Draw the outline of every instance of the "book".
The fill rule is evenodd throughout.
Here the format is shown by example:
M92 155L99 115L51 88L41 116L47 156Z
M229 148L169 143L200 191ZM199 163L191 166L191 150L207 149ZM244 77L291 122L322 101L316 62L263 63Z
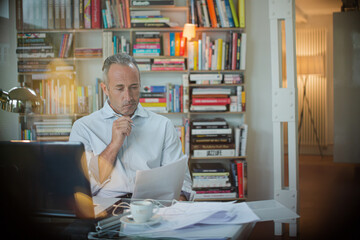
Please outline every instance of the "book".
M225 105L230 104L230 98L192 98L192 105Z
M191 131L191 135L195 135L212 134L232 134L232 128L221 128L217 129L192 129Z
M101 28L101 4L100 0L92 0L91 3L91 27L92 29L96 29Z
M236 192L232 192L228 193L203 193L205 194L196 193L194 197L194 200L211 199L231 199L236 198Z
M88 28L89 30L91 27L91 0L83 0L84 2L84 28Z
M245 28L245 0L239 0L238 6L239 20L239 27L241 28Z
M137 6L141 7L148 6L162 6L160 5L168 6L175 5L174 0L131 0L131 6Z
M231 93L231 89L229 88L194 88L192 89L192 93L193 95L206 94L223 94L230 95Z
M215 12L214 4L213 0L207 0L207 4L208 8L209 16L211 24L211 27L216 28L217 26L217 20Z
M196 144L207 143L231 143L232 141L232 137L230 136L228 137L208 137L210 138L203 137L197 138L199 137L192 137L191 142Z
M227 123L225 119L223 118L213 118L211 119L197 119L192 121L192 125L195 126L199 126L216 125L227 125Z
M235 156L235 149L212 149L210 150L194 150L193 153L193 157L231 157Z
M192 172L226 172L226 170L223 165L224 164L218 163L212 163L206 162L208 163L195 163L191 164L191 168Z
M190 107L190 111L205 111L203 112L208 111L226 111L227 109L228 108L224 105L191 105Z
M192 146L192 150L201 149L235 149L235 144L231 143L226 143L222 144L216 143L211 143L213 144L207 143L209 144L193 144Z

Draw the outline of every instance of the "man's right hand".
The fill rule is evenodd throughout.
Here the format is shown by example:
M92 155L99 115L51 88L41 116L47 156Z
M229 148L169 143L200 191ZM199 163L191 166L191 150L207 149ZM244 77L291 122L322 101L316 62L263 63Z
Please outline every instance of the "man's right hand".
M111 143L120 148L123 144L124 143L125 137L130 135L132 128L131 124L133 123L132 119L128 116L124 116L120 117L113 122L112 131L112 138Z
M122 116L117 119L113 122L112 131L112 137L111 142L99 156L98 160L99 170L100 183L103 183L110 175L113 169L114 164L117 155L120 149L123 144L126 137L130 135L132 129L131 125L133 122L129 116Z

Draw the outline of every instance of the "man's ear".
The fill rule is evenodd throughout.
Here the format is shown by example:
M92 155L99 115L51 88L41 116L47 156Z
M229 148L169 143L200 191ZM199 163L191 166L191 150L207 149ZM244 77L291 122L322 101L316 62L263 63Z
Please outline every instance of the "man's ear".
M105 83L101 82L100 85L104 93L109 97L108 90L108 89Z

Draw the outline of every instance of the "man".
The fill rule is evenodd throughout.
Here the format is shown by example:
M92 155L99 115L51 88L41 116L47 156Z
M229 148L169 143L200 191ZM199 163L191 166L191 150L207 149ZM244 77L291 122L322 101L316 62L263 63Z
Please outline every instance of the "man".
M159 167L176 161L183 156L180 140L174 127L170 120L165 117L146 110L139 103L141 85L140 80L140 72L134 58L125 54L117 54L106 58L103 67L103 74L104 82L100 85L108 98L102 109L80 119L74 123L70 136L70 141L81 141L85 146L93 195L104 197L120 197L133 192L136 170L144 170ZM191 180L188 168L187 169L181 195L179 200L187 200L191 191Z

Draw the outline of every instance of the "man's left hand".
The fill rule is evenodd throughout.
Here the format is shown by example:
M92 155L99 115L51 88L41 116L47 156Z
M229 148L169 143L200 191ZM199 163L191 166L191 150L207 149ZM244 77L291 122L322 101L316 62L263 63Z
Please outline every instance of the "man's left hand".
M184 195L180 195L179 200L180 201L187 201L187 199Z

